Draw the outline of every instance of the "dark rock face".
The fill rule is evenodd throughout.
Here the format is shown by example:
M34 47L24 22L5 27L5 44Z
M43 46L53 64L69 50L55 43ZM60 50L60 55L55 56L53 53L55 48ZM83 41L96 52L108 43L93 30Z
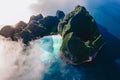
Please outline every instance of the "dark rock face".
M40 23L46 30L47 32L47 35L54 34L55 34L59 31L57 31L57 27L59 22L58 18L55 16L49 16L45 17L42 21L41 19Z
M91 61L95 56L104 44L103 38L101 34L100 34L95 21L92 16L91 17L89 13L88 12L84 7L78 6L73 10L75 11L73 11L67 15L65 17L61 23L59 23L58 28L58 30L62 36L63 40L63 41L60 51L60 55L63 60L74 65L77 65L82 63Z
M11 26L6 26L1 29L0 34L1 35L8 38L8 37L11 38L13 39L11 40L15 40L15 41L19 39L23 39L23 41L26 45L27 43L28 45L29 41L39 38L37 37L41 37L49 35L56 34L58 33L57 28L59 21L59 19L55 16L50 16L44 17L40 14L36 16L34 16L34 15L30 17L30 19L28 23L26 23L22 21L18 22L15 26L14 28Z
M38 14L40 15L34 16L34 15L30 17L30 21L29 22L33 20L38 21L44 18L42 15L43 14Z
M27 25L28 24L22 21L21 21L16 24L14 30L15 28L15 33L18 33L22 31Z
M34 15L30 17L30 19L28 23L26 23L22 21L18 22L15 26L14 28L11 26L4 26L0 31L0 35L1 35L8 38L8 37L11 38L13 39L11 40L15 40L15 41L19 39L23 39L23 41L26 45L27 43L28 45L29 41L39 38L37 37L41 37L49 35L56 34L58 33L57 28L59 21L59 19L55 16L50 16L44 17L40 14L36 16L34 16Z
M56 13L57 18L61 20L63 19L65 15L63 11L58 10Z
M22 38L24 43L27 44L28 44L29 41L36 39L39 37L48 36L46 35L56 34L57 32L57 26L59 22L58 18L54 16L48 16L44 18L43 17L41 14L37 16L32 16L30 19L29 23L27 25L22 31L15 35L16 38Z
M43 37L45 35L46 31L45 29L41 27L39 23L36 21L30 21L32 22L28 23L27 27L21 31L21 32L16 35L17 38L22 38L24 43L27 44L28 44L28 42L32 40L37 39L37 37Z
M7 25L3 27L0 31L0 35L1 35L8 38L11 37L9 38L13 39L13 36L15 32L14 28L10 25Z

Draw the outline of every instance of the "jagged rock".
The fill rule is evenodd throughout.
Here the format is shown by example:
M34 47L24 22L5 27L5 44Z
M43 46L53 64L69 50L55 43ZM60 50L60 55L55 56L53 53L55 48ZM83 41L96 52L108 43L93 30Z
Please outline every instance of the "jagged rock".
M27 43L28 45L29 41L39 38L37 37L41 37L49 35L56 34L58 33L57 28L59 21L59 19L55 16L51 16L43 17L42 14L41 14L34 16L34 15L30 17L30 19L28 23L26 23L22 21L18 22L15 26L14 28L10 26L6 26L1 29L0 34L0 35L4 35L3 36L12 38L12 40L16 40L15 41L19 39L23 39L23 41L26 45Z
M63 19L65 15L63 11L57 10L56 15L59 20L62 20Z
M60 55L62 59L66 62L70 63L74 65L78 65L82 63L91 61L96 55L100 49L101 49L104 44L104 41L102 35L100 34L95 21L93 18L84 7L80 6L76 6L76 8L72 12L65 16L65 17L61 23L59 23L58 28L58 30L62 36L63 41L60 49Z
M55 34L59 31L57 31L57 27L59 22L58 18L55 16L48 16L46 17L42 20L40 22L41 26L42 24L45 29L46 27L47 35L53 34Z
M26 44L28 44L28 42L32 40L37 39L37 37L43 37L45 33L45 29L41 27L37 21L33 20L34 21L30 21L27 26L27 27L22 30L22 31L15 35L15 38L19 39L20 38L24 40L22 41Z
M44 18L42 15L43 14L38 14L40 15L34 16L34 15L30 17L30 18L29 22L33 20L38 21Z
M44 18L39 16L41 16L41 14L39 15L34 17L30 19L29 24L28 22L27 27L25 27L22 31L15 35L15 38L22 38L24 43L27 44L28 44L29 41L36 39L39 37L48 36L46 35L56 34L57 32L57 26L59 22L58 18L54 16L48 16Z
M21 31L26 27L27 27L27 23L23 22L24 21L20 21L16 24L14 30L15 28L15 33L19 33Z

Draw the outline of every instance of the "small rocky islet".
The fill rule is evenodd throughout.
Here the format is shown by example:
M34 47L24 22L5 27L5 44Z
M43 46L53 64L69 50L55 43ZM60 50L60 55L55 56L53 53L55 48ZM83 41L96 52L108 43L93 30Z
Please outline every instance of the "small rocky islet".
M105 43L103 37L100 33L97 26L96 22L94 19L85 8L85 7L79 5L75 7L75 8L73 11L66 15L65 15L63 11L59 10L56 12L56 16L49 16L43 17L42 14L40 14L36 16L31 16L29 22L27 23L21 21L16 24L15 27L8 25L4 26L0 31L0 35L1 35L7 38L11 38L14 41L18 41L16 40L22 39L24 44L29 45L29 41L44 37L45 36L60 34L62 37L62 45L61 45L59 53L60 57L63 61L73 65L78 65L82 63L89 62L93 60L99 51L100 51L104 44Z

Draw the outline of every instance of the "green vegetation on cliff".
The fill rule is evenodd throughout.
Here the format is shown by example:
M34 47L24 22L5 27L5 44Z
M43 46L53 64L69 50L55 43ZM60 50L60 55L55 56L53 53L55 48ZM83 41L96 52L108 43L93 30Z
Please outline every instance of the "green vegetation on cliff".
M95 21L93 18L84 7L78 5L74 10L74 11L71 12L67 15L66 15L62 21L62 22L59 23L58 28L59 33L62 35L63 40L62 45L60 49L60 55L63 60L72 64L75 65L82 64L80 63L86 62L90 60L90 58L93 58L100 49L103 46L104 42L102 35L100 34Z
M63 61L67 62L74 65L78 65L85 62L91 61L96 55L102 47L104 44L103 36L100 34L95 20L94 19L84 7L77 5L74 10L67 15L65 15L63 11L58 10L56 13L56 16L49 16L43 17L42 14L36 15L38 16L31 16L31 17L28 23L21 21L15 25L15 27L10 26L10 25L3 27L0 31L0 35L1 35L8 38L8 37L15 41L16 41L19 39L23 39L23 41L26 45L27 44L32 40L43 37L43 36L54 35L59 33L62 37L62 44L60 48L60 56Z

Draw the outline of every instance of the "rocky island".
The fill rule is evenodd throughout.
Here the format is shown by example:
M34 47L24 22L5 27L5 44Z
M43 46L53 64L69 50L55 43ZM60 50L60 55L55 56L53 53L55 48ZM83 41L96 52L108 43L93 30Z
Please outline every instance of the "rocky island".
M63 40L60 50L60 55L63 60L74 65L78 65L82 63L92 61L92 59L94 59L96 55L103 46L104 45L104 41L102 36L99 32L97 25L94 19L93 18L85 8L81 6L76 6L76 8L70 13L64 17L63 21L59 23L58 27L58 31L59 31L61 35Z
M92 16L89 13L84 7L78 5L78 6L75 7L74 11L70 12L69 14L65 15L63 11L58 10L56 13L56 16L49 16L43 17L42 14L40 14L36 16L31 16L29 21L30 22L26 23L22 21L18 22L14 27L10 25L7 25L3 27L0 31L0 35L1 35L7 38L11 38L11 40L16 41L17 41L20 39L22 39L24 44L29 45L29 41L44 37L44 36L60 34L62 37L62 44L60 48L60 53L58 53L63 61L64 61L73 65L78 65L82 63L92 61L92 59L94 59L96 55L103 46L104 44L103 36L101 35L99 31L96 23Z

